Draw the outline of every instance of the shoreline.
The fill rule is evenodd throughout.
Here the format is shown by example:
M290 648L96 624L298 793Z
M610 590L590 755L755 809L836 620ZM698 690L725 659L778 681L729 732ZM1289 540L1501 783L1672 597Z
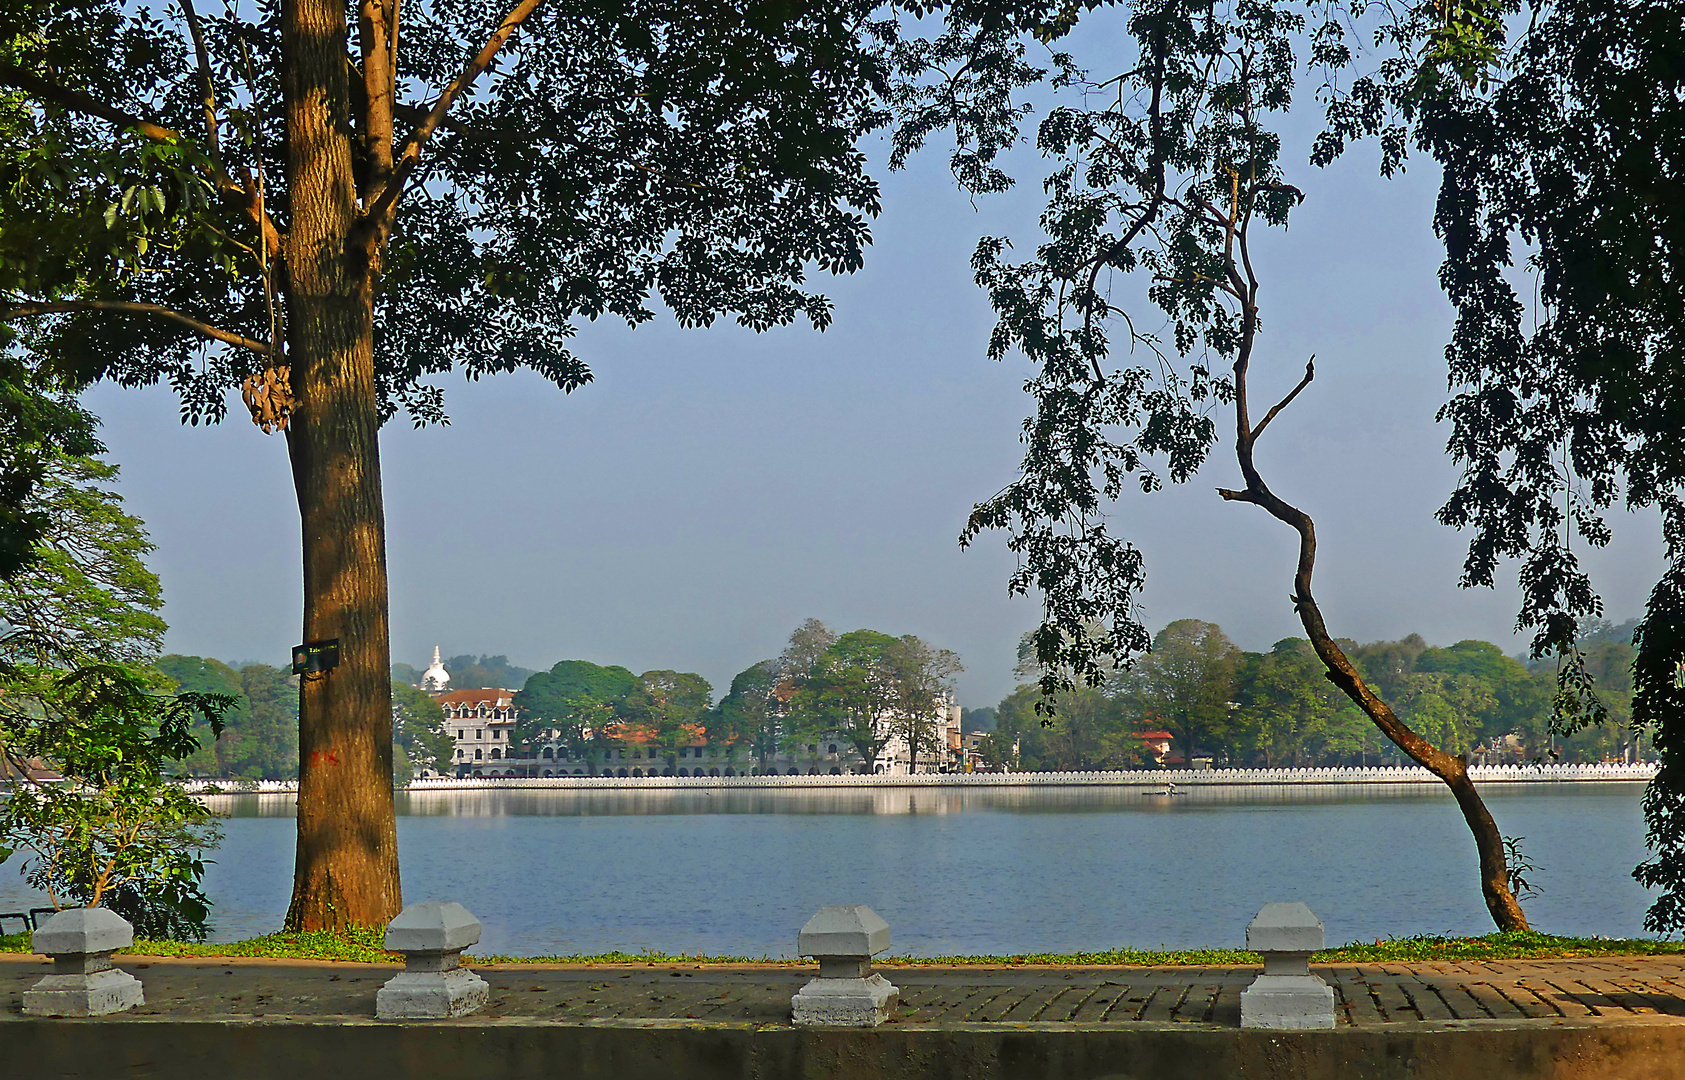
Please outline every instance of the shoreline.
M425 778L394 788L400 792L528 790L581 791L668 791L877 789L922 788L954 789L1095 787L1165 791L1174 788L1222 788L1288 786L1442 786L1442 781L1421 767L1344 768L1310 769L1135 770L1058 773L1031 772L950 774L699 777L648 776L644 777L582 776L504 778ZM1471 766L1470 775L1478 784L1639 783L1654 779L1655 764L1623 764ZM183 782L187 791L205 796L264 795L296 795L297 780L194 780Z

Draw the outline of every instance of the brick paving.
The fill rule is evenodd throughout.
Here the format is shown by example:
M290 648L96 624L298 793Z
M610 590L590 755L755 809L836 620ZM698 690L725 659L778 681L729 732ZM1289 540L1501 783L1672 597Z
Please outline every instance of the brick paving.
M1339 1024L1359 1027L1471 1020L1530 1021L1629 1019L1638 1016L1685 1016L1685 961L1670 956L1593 959L1316 966L1312 969L1335 988ZM1018 968L887 966L879 969L902 991L898 1023L1239 1024L1239 994L1260 971L1255 967L1177 968ZM806 968L664 964L616 966L474 965L493 989L485 1016L545 1018L571 1024L595 1020L697 1020L781 1024L787 1022L790 997L814 973ZM396 968L386 966L249 960L219 961L127 957L121 965L144 980L147 1000L139 1015L238 1016L372 1016L376 990ZM42 957L0 956L0 1013L19 1014L22 993L49 969Z

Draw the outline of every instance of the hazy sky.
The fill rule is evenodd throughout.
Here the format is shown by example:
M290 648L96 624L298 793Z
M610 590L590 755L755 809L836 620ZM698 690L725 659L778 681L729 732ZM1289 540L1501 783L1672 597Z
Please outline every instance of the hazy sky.
M686 332L664 318L642 328L586 327L576 343L598 378L569 397L526 373L476 383L445 377L451 426L414 432L401 417L383 433L394 659L422 665L436 642L447 653L502 653L532 669L566 658L702 672L722 692L735 672L776 652L801 619L920 635L963 656L962 704L990 705L1011 689L1016 641L1036 621L1037 603L1005 595L1012 559L998 534L962 553L955 542L969 509L1015 475L1025 367L984 357L991 317L967 265L979 234L1005 234L1033 246L1039 183L975 207L954 190L941 154L927 154L911 173L885 177L885 207L863 272L822 286L836 300L836 323L822 335L800 325L757 336L732 326ZM1309 196L1288 234L1260 244L1265 330L1254 375L1260 399L1289 387L1315 352L1319 378L1260 443L1260 463L1275 490L1314 514L1319 527L1318 593L1334 633L1367 641L1417 632L1440 644L1481 636L1513 650L1514 589L1471 593L1456 589L1463 540L1431 519L1456 478L1433 414L1443 398L1449 310L1433 276L1441 253L1430 229L1435 173L1420 162L1403 179L1379 180L1369 153L1322 171L1305 166L1302 140L1288 174ZM235 401L226 425L182 428L170 393L99 387L88 396L123 476L121 490L156 538L173 651L282 663L299 635L301 598L297 515L281 438L262 436ZM1220 623L1239 646L1258 650L1300 631L1289 607L1294 536L1257 509L1221 503L1212 488L1238 482L1228 441L1185 489L1125 500L1113 528L1137 540L1148 558L1147 625L1193 616ZM1661 563L1655 519L1618 516L1616 546L1596 558L1612 619L1636 615Z

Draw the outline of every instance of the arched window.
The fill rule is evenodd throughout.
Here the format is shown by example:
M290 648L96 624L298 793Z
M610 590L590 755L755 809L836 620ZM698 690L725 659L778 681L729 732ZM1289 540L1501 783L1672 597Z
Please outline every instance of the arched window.
M724 772L724 777L734 777L736 774L733 769L728 767Z
M545 759L552 759L555 757L553 748L545 747L542 753L542 757Z
M716 768L714 769L710 769L708 775L711 777L718 777L720 774L719 770Z
M688 775L687 769L681 767L678 771L678 776L683 777Z
M618 777L624 778L628 776L628 772L626 768L623 767L618 770Z
M499 760L501 757L500 749L494 748L490 752L490 758L493 760Z
M829 744L828 749L828 754L834 755L838 753L838 748L836 744Z
M819 773L817 767L813 767L809 769L808 775L818 775Z
M480 749L476 748L474 752L474 756L475 760L480 760L482 757L482 752Z
M543 771L543 776L547 778L552 777L556 774L551 770L547 769Z
M829 774L834 776L841 775L841 771L840 768L834 767L829 770Z
M635 778L642 778L643 773L641 768L635 768L631 770L631 776Z

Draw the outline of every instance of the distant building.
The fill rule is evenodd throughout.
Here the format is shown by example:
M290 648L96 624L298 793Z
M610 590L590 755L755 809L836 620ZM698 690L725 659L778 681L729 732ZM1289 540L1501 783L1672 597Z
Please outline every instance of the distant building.
M432 694L439 694L447 691L450 675L441 662L440 646L435 645L432 662L424 673L420 685L421 689Z
M457 775L504 774L504 761L513 756L517 711L512 700L515 691L501 688L473 688L443 692L434 697L444 711L444 722L454 744L452 764Z
M982 751L984 741L1003 734L998 731L975 730L962 733L963 761L963 772L1012 771L1017 769L1021 752L1021 738L1015 734L1012 738L1005 762L1002 766L992 766L986 762Z
M957 704L944 700L931 720L929 730L920 747L917 771L922 774L964 771L965 750L963 743L961 720L962 708ZM908 775L912 768L911 754L906 739L898 734L886 743L873 767L873 773L889 775ZM885 728L889 724L886 720L880 722Z
M862 769L862 759L852 743L835 733L805 744L786 745L763 761L745 745L727 746L709 743L706 730L699 726L667 754L633 726L614 723L597 732L587 732L583 755L554 728L529 731L523 747L514 738L518 713L510 689L482 688L443 691L433 694L445 712L445 725L454 742L452 764L456 775L495 777L599 776L674 776L723 777L770 775L840 775L864 772L907 776L913 763L904 737L891 736L869 768ZM921 741L917 770L921 774L965 771L969 753L962 730L960 706L944 700L931 719L926 739ZM441 684L450 678L436 659L424 677L424 686L437 670ZM879 730L882 735L891 723L886 716Z
M1140 740L1155 763L1161 765L1171 763L1173 756L1171 752L1173 739L1172 733L1165 731L1136 732L1136 737ZM1181 763L1181 758L1175 755L1175 763Z

